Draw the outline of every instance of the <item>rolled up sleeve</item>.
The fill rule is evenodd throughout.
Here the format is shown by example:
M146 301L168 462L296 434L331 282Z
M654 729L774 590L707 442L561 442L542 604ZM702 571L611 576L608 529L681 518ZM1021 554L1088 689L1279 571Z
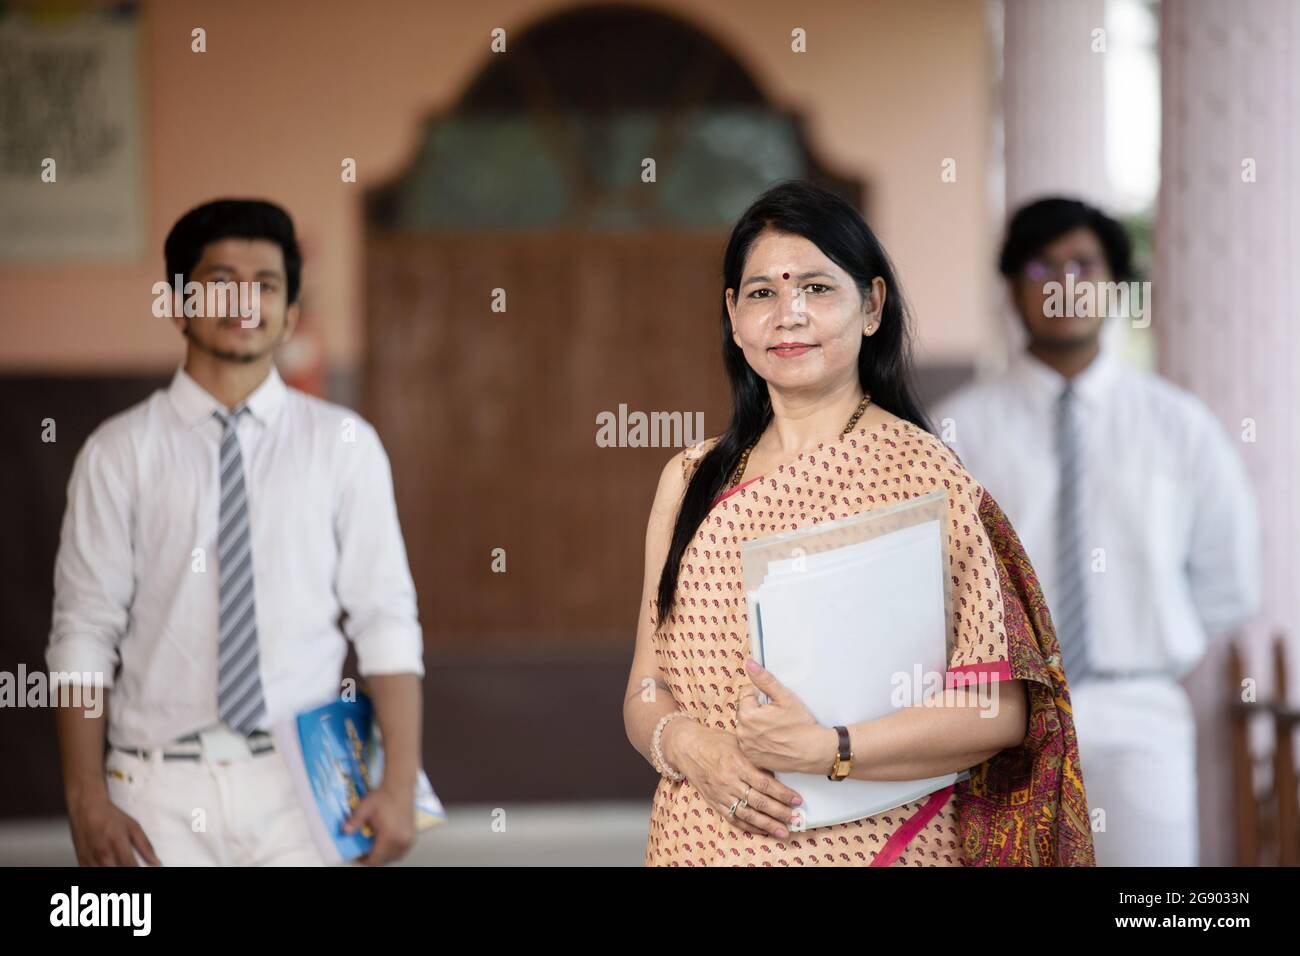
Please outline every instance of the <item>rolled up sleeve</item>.
M50 671L62 679L80 682L90 680L111 688L119 659L118 646L126 630L135 586L131 533L131 502L126 452L101 431L91 435L78 455L70 480L54 575L54 602L46 662Z
M337 598L344 611L344 631L355 647L361 675L407 673L423 674L423 641L417 613L415 589L409 568L395 503L389 460L372 425L358 421L354 442L343 443L342 486L335 520L339 557L335 586Z

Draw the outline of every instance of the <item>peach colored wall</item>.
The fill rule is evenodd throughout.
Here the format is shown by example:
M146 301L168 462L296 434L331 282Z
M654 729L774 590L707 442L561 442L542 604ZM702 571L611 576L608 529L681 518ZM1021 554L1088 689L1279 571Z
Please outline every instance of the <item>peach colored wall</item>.
M367 184L385 179L409 161L422 116L448 107L488 56L489 30L500 25L513 32L565 6L542 0L480 0L476 2L232 2L216 4L171 0L144 3L142 38L148 247L135 268L29 268L0 270L0 367L11 370L159 370L178 361L181 340L169 324L150 315L151 285L162 276L161 241L179 213L216 195L265 196L284 204L294 216L306 246L305 303L323 330L328 361L336 367L355 368L362 337L360 198ZM968 359L994 324L984 316L991 286L987 155L992 82L982 0L818 0L792 5L783 0L657 0L646 5L676 13L732 50L773 100L806 113L816 149L838 171L866 178L873 186L873 224L896 261L918 316L921 357L932 361ZM190 52L190 30L199 25L207 30L208 53ZM957 183L941 183L939 165L946 156L957 159ZM359 183L340 182L340 160L357 159ZM807 30L808 53L790 52L790 30Z

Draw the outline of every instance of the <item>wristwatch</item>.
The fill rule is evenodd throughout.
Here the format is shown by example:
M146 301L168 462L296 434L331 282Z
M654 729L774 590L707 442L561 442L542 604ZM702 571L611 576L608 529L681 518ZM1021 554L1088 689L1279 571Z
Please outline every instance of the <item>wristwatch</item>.
M831 771L828 775L828 779L836 781L843 780L848 777L850 773L852 756L850 736L847 727L843 726L834 727L838 735L838 750Z

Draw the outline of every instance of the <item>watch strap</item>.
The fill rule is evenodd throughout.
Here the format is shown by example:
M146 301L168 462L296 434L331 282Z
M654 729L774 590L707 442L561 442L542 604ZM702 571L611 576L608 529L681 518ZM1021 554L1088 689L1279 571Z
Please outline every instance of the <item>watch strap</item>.
M835 780L844 780L849 774L852 760L851 739L847 727L836 725L835 729L838 737L838 749L831 771L828 775L828 779Z

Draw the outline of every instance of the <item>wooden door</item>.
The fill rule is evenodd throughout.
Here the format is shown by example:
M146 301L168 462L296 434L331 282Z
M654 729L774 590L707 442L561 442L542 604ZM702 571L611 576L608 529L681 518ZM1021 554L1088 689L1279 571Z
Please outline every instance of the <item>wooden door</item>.
M705 437L724 429L730 406L719 346L720 264L726 235L714 232L609 234L549 231L545 233L445 236L382 234L369 237L365 411L380 432L392 461L397 498L429 649L588 646L631 648L641 591L645 524L660 470L677 448L597 447L597 415L603 411L680 412L686 424L702 411ZM491 311L495 289L505 290L505 312ZM505 573L493 571L495 549L504 549Z

